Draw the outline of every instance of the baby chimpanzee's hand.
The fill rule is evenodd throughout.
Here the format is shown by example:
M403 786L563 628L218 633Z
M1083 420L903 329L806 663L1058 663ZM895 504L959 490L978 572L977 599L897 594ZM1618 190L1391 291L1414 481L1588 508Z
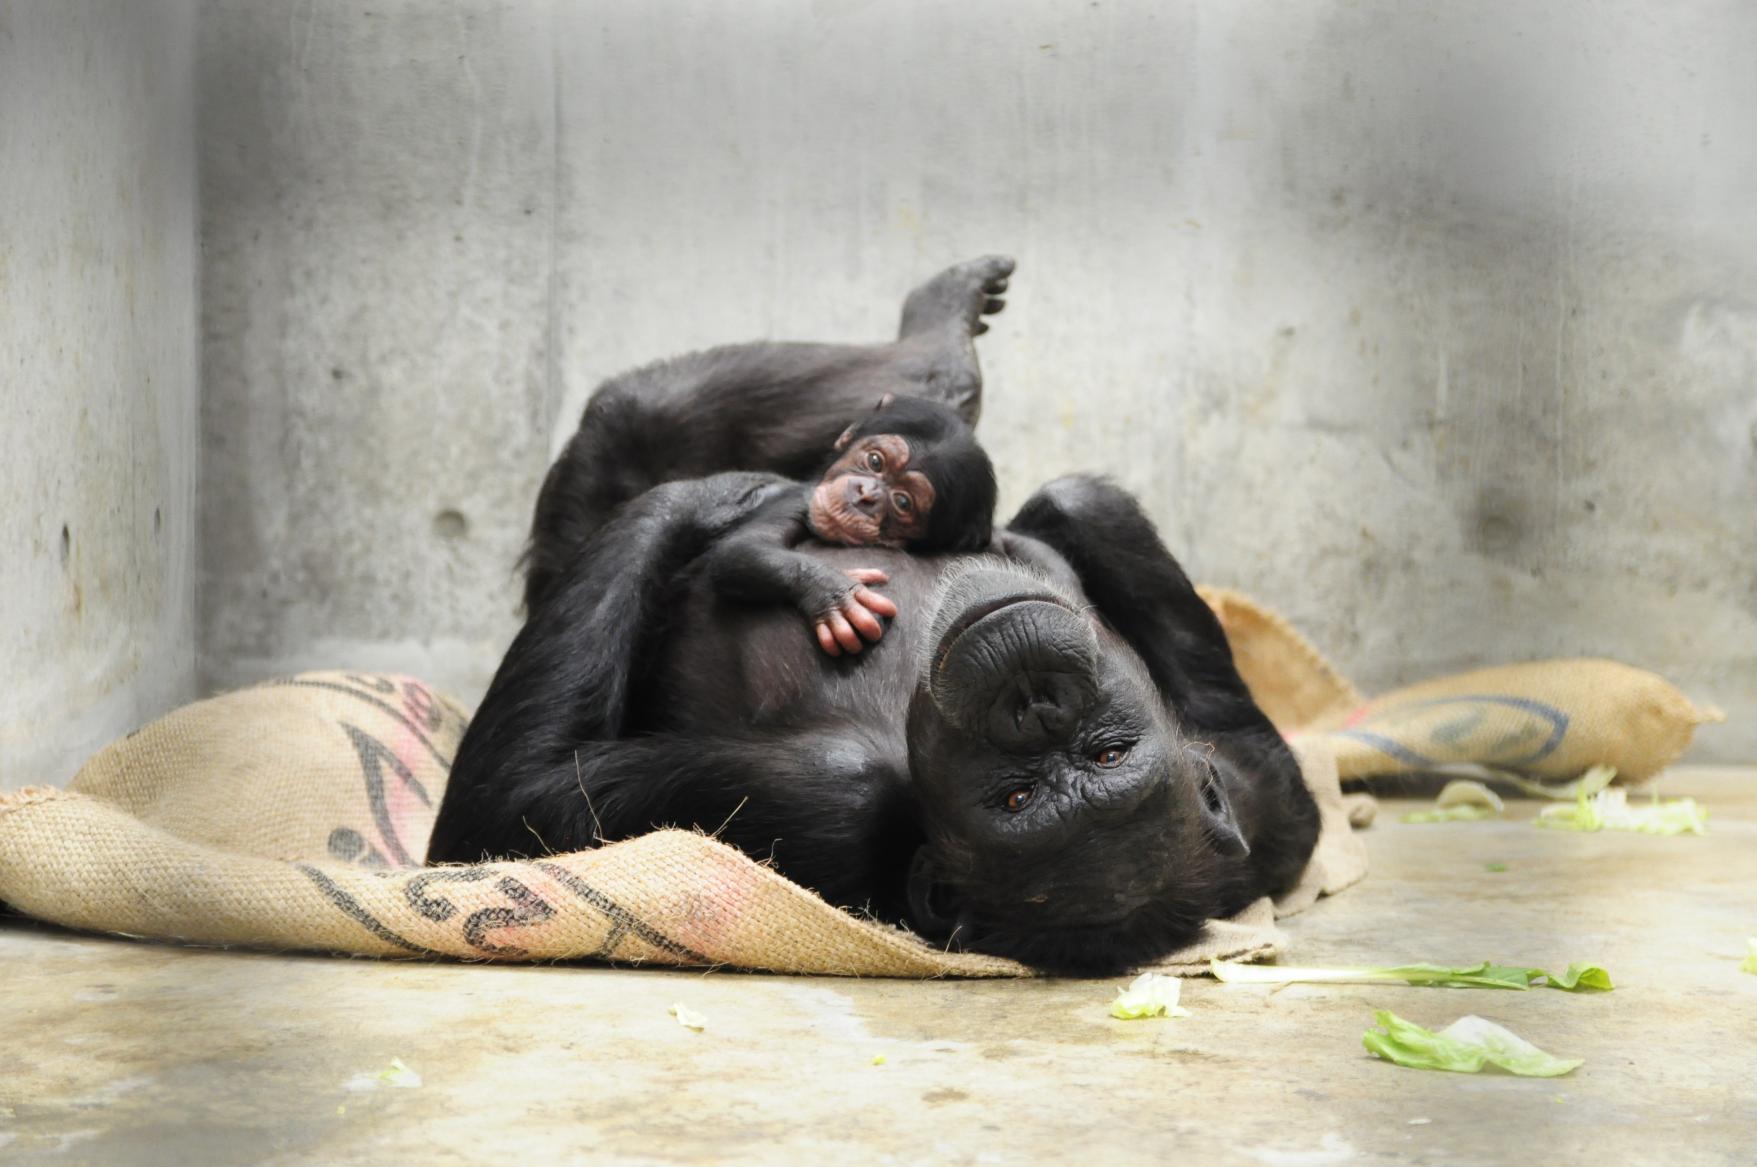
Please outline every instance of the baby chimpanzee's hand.
M814 628L819 645L830 656L839 656L844 651L853 654L861 650L864 641L876 642L883 636L884 626L878 617L893 618L898 610L894 602L866 586L888 583L887 573L876 569L850 569L845 573L857 584L841 597L833 607L815 617Z

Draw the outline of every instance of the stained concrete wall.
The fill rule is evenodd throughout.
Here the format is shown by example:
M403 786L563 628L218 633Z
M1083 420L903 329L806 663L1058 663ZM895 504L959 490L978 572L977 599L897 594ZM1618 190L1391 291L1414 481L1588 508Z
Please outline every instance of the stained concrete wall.
M92 749L194 694L195 685L194 581L198 390L196 188L193 87L194 5L174 0L69 0L41 3L0 1L0 607L0 788L64 780Z
M514 626L511 569L542 467L598 378L662 354L759 335L862 340L888 332L902 291L946 261L998 249L1020 258L1012 305L983 343L990 390L983 427L1010 507L1050 474L1104 468L1137 491L1198 578L1242 587L1284 610L1368 690L1480 662L1599 652L1656 668L1735 715L1696 756L1757 758L1757 70L1757 10L1736 0L1659 7L1633 0L1576 6L1376 0L1351 3L749 2L263 4L209 0L202 9L201 74L206 358L203 655L208 678L224 683L308 663L395 665L474 697Z

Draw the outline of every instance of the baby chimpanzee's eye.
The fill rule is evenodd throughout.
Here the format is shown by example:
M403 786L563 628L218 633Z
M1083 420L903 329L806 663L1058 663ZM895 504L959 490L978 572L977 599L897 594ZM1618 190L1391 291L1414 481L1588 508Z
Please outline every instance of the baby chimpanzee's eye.
M867 451L866 460L867 467L874 473L882 473L884 466L884 459L882 453L876 450Z
M913 507L913 501L908 494L901 492L892 494L892 506L899 515L908 515Z

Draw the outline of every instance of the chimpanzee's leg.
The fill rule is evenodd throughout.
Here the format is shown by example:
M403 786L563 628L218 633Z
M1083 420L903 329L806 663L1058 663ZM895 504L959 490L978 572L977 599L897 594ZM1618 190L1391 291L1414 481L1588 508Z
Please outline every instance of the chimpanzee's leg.
M981 376L972 338L989 330L981 316L1001 311L1014 261L1006 256L988 256L953 266L912 291L905 301L899 333L900 342L920 350L930 370L926 375L931 391L921 394L943 400L959 410L973 427L980 416Z
M657 483L732 470L764 470L802 479L826 462L836 437L890 394L932 397L957 407L973 422L979 410L981 378L971 337L985 328L981 316L999 310L1012 260L992 256L950 268L911 293L904 307L902 336L896 342L869 346L763 342L723 347L660 362L612 378L593 392L578 428L546 478L537 502L527 560L526 609L535 610L582 546L619 506Z
M1098 613L1139 654L1181 732L1195 743L1214 746L1211 760L1222 779L1250 851L1238 890L1244 900L1288 890L1302 872L1317 837L1317 809L1288 747L1254 701L1235 667L1225 634L1132 495L1101 479L1076 475L1049 483L1028 500L1007 529L1050 545L1069 562Z

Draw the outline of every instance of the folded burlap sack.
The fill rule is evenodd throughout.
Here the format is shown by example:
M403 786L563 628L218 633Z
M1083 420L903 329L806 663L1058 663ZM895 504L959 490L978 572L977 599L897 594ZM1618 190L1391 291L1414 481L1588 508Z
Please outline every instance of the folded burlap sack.
M418 867L465 721L461 711L417 681L400 677L318 672L188 705L107 748L88 763L66 791L35 787L0 797L0 900L41 919L72 927L191 942L393 956L545 961L581 958L865 976L1021 976L1031 970L1001 958L943 952L904 931L844 912L751 859L699 833L670 830L593 850L528 861L434 868ZM1286 915L1364 875L1365 847L1351 834L1329 751L1321 744L1301 759L1323 814L1320 846L1301 886L1279 905ZM1213 922L1197 943L1167 959L1171 971L1201 972L1210 957L1249 959L1273 955L1283 942L1267 899L1232 920Z
M1572 779L1594 764L1614 766L1619 782L1642 783L1681 756L1699 725L1725 720L1720 710L1695 706L1683 693L1658 675L1605 659L1541 661L1483 669L1411 685L1367 701L1285 620L1238 593L1205 587L1201 591L1226 631L1242 676L1267 715L1291 740L1328 742L1342 780L1427 771L1450 764L1469 763L1516 771L1541 779Z

